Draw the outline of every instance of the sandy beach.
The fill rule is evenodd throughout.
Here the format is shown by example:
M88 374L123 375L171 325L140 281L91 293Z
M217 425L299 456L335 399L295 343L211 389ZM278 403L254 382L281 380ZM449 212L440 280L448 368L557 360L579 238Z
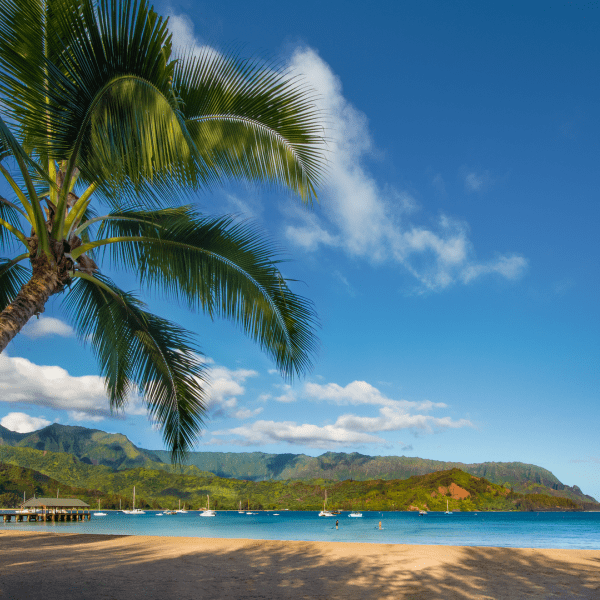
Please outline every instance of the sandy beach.
M172 599L176 600L207 599L411 599L600 598L600 550L516 549L472 547L390 545L325 542L289 542L228 539L88 535L1 531L0 536L0 599L21 600Z

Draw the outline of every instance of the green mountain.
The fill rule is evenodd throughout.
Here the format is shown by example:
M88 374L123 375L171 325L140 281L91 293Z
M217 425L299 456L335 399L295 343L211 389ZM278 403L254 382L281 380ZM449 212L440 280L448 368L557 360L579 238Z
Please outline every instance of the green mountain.
M469 464L400 456L370 456L357 453L340 453L328 452L316 458L301 454L270 454L259 452L245 453L191 452L184 472L193 475L203 472L209 472L219 477L257 481L309 481L320 479L335 481L366 481L374 479L393 480L453 469L458 469L520 493L534 494L539 493L568 498L580 502L595 502L594 498L586 495L576 486L565 486L549 471L539 466L517 462L492 462ZM54 424L37 431L25 434L18 434L0 426L0 449L4 447L29 448L49 452L67 453L90 465L104 466L114 471L141 467L171 471L170 456L166 451L154 451L138 448L124 435L107 433L100 430Z
M576 501L595 502L594 498L586 495L576 486L565 486L549 471L538 466L519 462L504 463L492 462L470 464L424 459L415 457L379 456L375 457L354 453L349 454L328 452L318 457L289 454L193 452L187 462L204 471L210 471L222 477L242 478L256 481L271 480L301 480L308 481L320 478L333 481L382 479L386 480L401 479L451 469L459 469L477 477L483 477L495 484L511 488L520 493L541 493L570 498ZM164 451L154 451L154 455L161 460L168 460L168 453Z
M79 497L94 507L99 500L104 508L130 507L131 489L136 485L137 507L148 508L176 507L181 500L190 509L204 508L207 493L211 498L211 506L216 509L235 510L240 504L251 509L306 510L319 510L327 496L329 509L348 510L445 510L447 505L452 511L496 510L582 510L582 506L569 499L535 494L524 495L456 469L412 477L406 480L387 480L325 482L287 481L275 480L258 482L221 478L204 472L201 476L142 468L113 471L104 466L88 465L71 456L71 468L66 472L61 468L69 455L25 448L4 448L16 460L34 459L41 465L41 471L0 463L0 506L15 506L20 503L23 490L29 495L52 496L60 490L61 497ZM66 480L87 482L85 487L68 486ZM46 471L55 472L60 479L51 478Z
M34 432L23 434L16 433L0 426L0 444L4 444L17 447L25 447L54 452L63 452L75 455L84 462L95 465L105 465L114 469L132 468L145 465L150 461L162 462L154 454L142 449L137 448L124 434L112 434L99 430L82 427L53 424Z
M23 494L28 499L34 496L41 497L53 497L57 496L78 498L88 503L93 508L99 504L105 508L113 508L118 507L118 498L104 492L69 486L35 470L7 464L0 462L0 507L11 508L17 508L23 501Z

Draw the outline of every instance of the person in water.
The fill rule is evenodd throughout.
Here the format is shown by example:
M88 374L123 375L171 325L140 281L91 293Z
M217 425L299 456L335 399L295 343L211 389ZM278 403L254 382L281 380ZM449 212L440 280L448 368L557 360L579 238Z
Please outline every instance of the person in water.
M336 529L338 529L339 522L340 521L336 520Z

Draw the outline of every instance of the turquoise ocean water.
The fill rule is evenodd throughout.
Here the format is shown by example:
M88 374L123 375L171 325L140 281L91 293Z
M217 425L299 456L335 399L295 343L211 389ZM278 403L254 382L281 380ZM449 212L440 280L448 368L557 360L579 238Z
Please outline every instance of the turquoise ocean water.
M217 516L212 518L200 517L196 511L168 516L158 516L156 511L150 511L143 515L129 515L109 511L106 517L93 517L89 522L63 523L0 523L0 530L41 531L99 534L149 535L185 537L233 538L277 540L332 541L350 542L482 546L534 548L600 549L600 512L581 513L549 512L465 512L448 515L435 511L421 517L415 512L364 512L362 518L349 518L347 512L335 517L318 517L316 512L260 512L250 515L233 512L217 512ZM335 528L335 521L339 520L339 529ZM379 531L379 520L383 527Z

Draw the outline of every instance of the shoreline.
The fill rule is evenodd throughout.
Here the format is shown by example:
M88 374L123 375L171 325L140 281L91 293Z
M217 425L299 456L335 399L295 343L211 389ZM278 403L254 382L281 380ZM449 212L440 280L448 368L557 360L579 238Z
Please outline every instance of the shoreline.
M310 542L212 538L200 538L9 531L0 530L0 595L19 600L42 596L45 600L102 598L137 599L141 597L159 600L175 598L182 600L281 598L289 599L442 598L472 599L569 597L600 598L600 550L577 550L361 543L357 542Z

